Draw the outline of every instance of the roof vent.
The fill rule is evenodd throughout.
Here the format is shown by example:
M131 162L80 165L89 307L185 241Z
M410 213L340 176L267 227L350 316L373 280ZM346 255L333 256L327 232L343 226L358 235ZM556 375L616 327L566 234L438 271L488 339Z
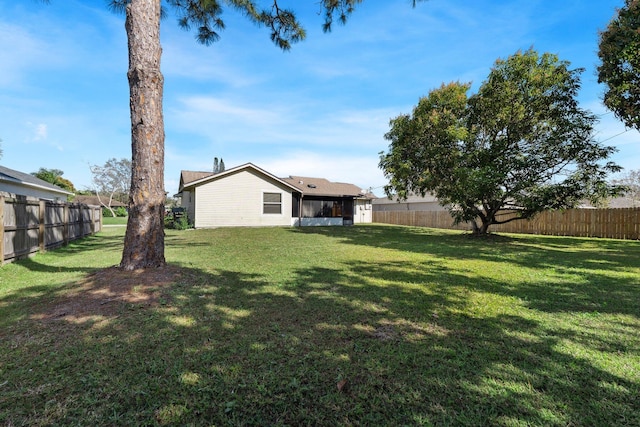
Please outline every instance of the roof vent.
M308 188L316 188L316 185L314 184L308 184L308 186L307 184Z

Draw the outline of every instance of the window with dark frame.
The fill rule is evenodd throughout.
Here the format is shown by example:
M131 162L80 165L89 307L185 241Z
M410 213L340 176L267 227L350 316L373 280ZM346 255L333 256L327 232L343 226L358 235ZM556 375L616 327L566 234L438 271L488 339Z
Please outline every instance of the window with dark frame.
M282 193L272 193L264 192L263 195L263 214L282 214Z

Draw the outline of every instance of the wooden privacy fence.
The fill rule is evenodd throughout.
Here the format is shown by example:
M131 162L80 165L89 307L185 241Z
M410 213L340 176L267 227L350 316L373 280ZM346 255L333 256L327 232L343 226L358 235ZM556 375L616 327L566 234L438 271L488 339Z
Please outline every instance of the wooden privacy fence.
M562 211L547 211L540 214L531 220L519 220L504 224L490 226L489 231L495 232L587 237L593 237L640 240L640 208L618 208L616 209L574 209ZM468 223L453 225L453 220L447 211L391 211L387 212L373 212L373 222L402 225L465 230L472 230Z
M2 238L0 245L1 263L13 261L39 251L43 251L65 245L69 242L95 233L101 230L102 218L102 210L99 206L54 202L35 199L22 196L7 196L0 194L0 234Z

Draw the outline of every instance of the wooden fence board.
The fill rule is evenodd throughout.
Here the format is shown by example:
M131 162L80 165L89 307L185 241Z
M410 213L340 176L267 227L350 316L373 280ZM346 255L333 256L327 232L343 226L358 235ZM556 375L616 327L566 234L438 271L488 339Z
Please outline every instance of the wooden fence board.
M66 203L43 201L22 196L13 196L3 192L0 196L0 233L2 237L0 244L0 263L9 262L36 252L59 247L73 240L87 236L101 230L101 207Z
M594 237L635 240L640 240L640 208L619 208L617 209L576 209L561 211L547 211L538 215L531 220L520 220L498 225L491 225L489 231L494 232L549 235L584 237ZM470 231L472 227L468 224L453 225L453 219L447 211L373 211L373 222L380 223L437 228L465 230Z

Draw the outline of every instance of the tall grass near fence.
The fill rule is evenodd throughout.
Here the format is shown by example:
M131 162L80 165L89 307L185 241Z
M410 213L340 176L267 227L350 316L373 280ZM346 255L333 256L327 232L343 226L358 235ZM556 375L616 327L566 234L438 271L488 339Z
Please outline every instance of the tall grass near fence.
M560 211L546 211L529 220L518 220L505 224L491 225L489 232L496 232L582 237L593 237L636 240L640 239L640 208L621 208L619 209L575 209ZM453 220L447 211L389 211L387 212L373 212L373 222L378 223L462 230L471 230L471 225L465 224L454 225Z

